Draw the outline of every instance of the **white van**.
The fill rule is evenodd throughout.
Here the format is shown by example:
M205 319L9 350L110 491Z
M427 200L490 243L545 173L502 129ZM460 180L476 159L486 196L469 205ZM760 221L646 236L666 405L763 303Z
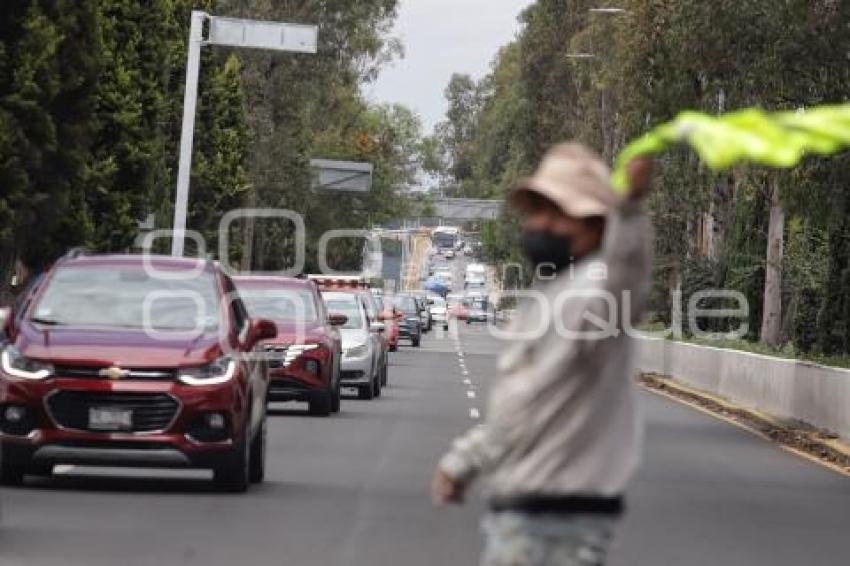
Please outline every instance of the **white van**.
M472 285L479 285L486 284L486 266L482 264L477 264L473 263L468 265L466 269L465 282L467 286Z

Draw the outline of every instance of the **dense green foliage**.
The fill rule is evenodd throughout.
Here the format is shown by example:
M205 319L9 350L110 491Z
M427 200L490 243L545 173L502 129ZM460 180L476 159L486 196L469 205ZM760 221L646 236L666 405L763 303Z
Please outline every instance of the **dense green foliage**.
M379 66L399 51L398 45L386 36L396 14L396 0L373 0L353 2L346 0L305 1L221 0L220 12L240 17L319 24L320 46L316 56L284 56L259 52L241 53L251 139L248 154L248 173L252 184L245 196L245 205L295 210L305 218L308 232L306 270L317 270L317 243L326 230L367 228L401 212L405 204L397 190L412 181L420 135L419 119L402 107L369 106L361 92L362 85L375 79ZM258 269L277 269L294 264L292 224L287 221L257 220L253 230L248 229L243 266ZM370 195L314 192L309 164L311 157L371 162L374 168L373 185ZM329 247L329 264L336 269L356 268L363 240L351 238L337 240Z
M589 12L600 3L587 0L537 0L519 16L523 26L517 39L498 53L490 74L477 83L461 76L451 82L475 93L471 128L468 114L461 122L450 113L441 130L447 172L464 195L502 198L515 178L531 172L547 147L563 139L581 139L610 161L627 141L688 108L713 113L753 106L775 111L847 100L850 75L846 57L850 41L843 24L850 18L850 3L824 0L719 0L711 3L694 0L622 0L616 4L627 11L615 15ZM847 194L849 156L828 159L810 158L789 174L742 166L723 176L710 174L688 150L676 150L658 161L656 189L650 203L655 229L656 263L653 308L655 318L669 322L674 294L680 291L685 305L695 291L712 287L739 290L749 299L749 339L826 355L850 352L850 199ZM780 256L779 304L769 307L778 317L778 341L762 336L769 216L773 186L778 189L781 214L774 233L783 237ZM500 261L516 259L516 231L506 223L497 223L482 232L487 254ZM717 330L724 330L725 321L715 321ZM463 130L463 139L450 135Z
M197 115L188 226L205 236L208 253L217 253L219 220L226 211L247 206L293 209L305 216L309 230L308 268L315 268L315 243L326 229L363 227L399 213L405 206L398 189L412 182L419 160L421 138L418 118L405 108L369 106L360 91L364 83L374 79L381 64L401 51L397 43L386 36L395 16L396 0L309 0L287 1L249 0L105 0L94 2L63 0L24 0L8 3L0 17L0 275L4 294L16 259L39 270L70 247L83 245L100 251L122 251L136 247L140 222L155 214L155 228L171 228L185 77L186 45L191 9L203 9L214 14L320 24L320 52L317 56L204 48ZM264 270L289 265L293 253L291 225L259 220L255 225L234 225L229 253L232 259ZM375 166L374 191L364 198L313 192L309 159L319 157L369 161ZM357 262L360 242L342 240L332 247L334 257Z
M0 140L0 211L2 262L0 270L5 282L15 258L36 269L42 268L70 247L83 245L96 250L121 251L131 248L139 231L138 222L154 213L160 226L169 227L176 164L185 60L186 27L192 7L210 8L214 3L183 0L156 0L144 3L127 0L84 2L33 0L13 3L4 9L0 33ZM209 91L199 103L198 148L196 189L207 202L219 202L244 182L244 120L237 64L219 55L206 58L203 80ZM219 211L200 207L192 211L193 226L204 228Z

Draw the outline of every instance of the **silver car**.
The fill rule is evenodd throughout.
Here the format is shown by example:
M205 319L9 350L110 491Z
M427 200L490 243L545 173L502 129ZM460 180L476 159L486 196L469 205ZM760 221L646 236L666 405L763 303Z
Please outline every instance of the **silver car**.
M346 388L358 388L358 398L368 400L380 396L383 377L386 367L383 358L383 347L380 334L383 330L383 323L370 321L364 299L359 292L333 291L324 291L322 295L329 311L346 315L349 319L340 328L342 348L341 375L341 387Z

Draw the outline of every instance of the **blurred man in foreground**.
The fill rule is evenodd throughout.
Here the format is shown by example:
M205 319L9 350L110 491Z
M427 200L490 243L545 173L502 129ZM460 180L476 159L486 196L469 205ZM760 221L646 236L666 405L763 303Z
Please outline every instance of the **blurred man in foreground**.
M642 435L632 365L633 339L624 331L639 319L647 291L650 271L647 225L639 203L649 190L651 162L634 161L629 169L631 186L624 198L610 188L608 168L598 156L578 144L562 144L550 150L534 177L521 181L510 195L511 205L524 215L523 247L537 272L536 297L520 308L511 330L515 333L499 361L500 376L492 389L486 422L457 439L437 467L431 487L436 504L461 503L467 488L479 474L489 474L489 513L483 524L487 540L482 564L489 566L602 565L624 503L623 494L638 462Z

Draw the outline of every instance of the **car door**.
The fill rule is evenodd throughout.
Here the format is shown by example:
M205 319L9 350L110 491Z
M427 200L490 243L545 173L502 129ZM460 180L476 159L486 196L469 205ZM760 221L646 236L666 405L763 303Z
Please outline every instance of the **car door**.
M369 315L369 309L366 304L364 297L358 294L358 301L363 313L364 320L366 321L366 328L368 333L372 358L372 376L378 375L379 370L380 371L383 353L383 346L380 334L376 331L372 330L371 326L374 321Z
M379 308L378 302L370 292L363 294L368 314L370 319L370 323L381 322L380 317L381 312ZM387 359L389 349L389 345L387 337L386 328L384 332L376 332L377 338L380 346L381 352L378 369L382 368Z
M338 327L331 325L328 319L329 314L325 305L317 288L314 288L313 292L315 308L323 327L325 336L327 337L332 354L332 379L339 381L340 374L339 370L342 356L341 337Z
M251 351L240 352L245 356L245 361L249 378L249 392L254 409L252 415L251 432L252 434L260 427L265 413L266 401L270 378L267 362L264 355L261 355L262 344L254 344ZM229 296L230 316L241 348L245 343L251 323L249 315L232 281L229 277L223 275L223 287Z

